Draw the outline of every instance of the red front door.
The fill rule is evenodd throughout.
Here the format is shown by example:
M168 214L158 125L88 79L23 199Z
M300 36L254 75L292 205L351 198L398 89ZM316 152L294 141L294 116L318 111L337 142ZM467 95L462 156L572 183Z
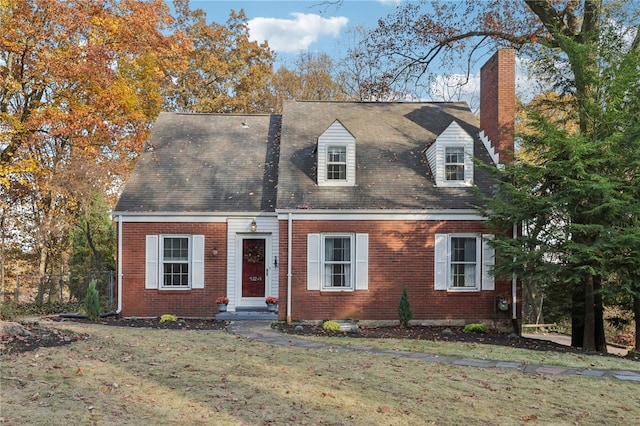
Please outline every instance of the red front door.
M265 260L265 239L261 238L249 238L243 239L242 246L242 298L264 298L266 295L265 291L266 287Z

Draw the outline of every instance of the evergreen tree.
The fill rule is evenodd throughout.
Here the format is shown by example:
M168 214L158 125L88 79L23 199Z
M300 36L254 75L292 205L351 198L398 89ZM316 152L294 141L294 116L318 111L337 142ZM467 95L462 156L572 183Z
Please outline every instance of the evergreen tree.
M412 313L406 289L406 286L403 286L402 292L400 300L398 310L400 326L404 327L408 327L409 323L412 318Z

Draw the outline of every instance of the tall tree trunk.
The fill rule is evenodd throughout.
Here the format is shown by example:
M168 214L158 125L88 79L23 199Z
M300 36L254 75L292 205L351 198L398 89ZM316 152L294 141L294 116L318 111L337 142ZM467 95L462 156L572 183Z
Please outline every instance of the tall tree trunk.
M633 296L633 305L635 325L635 350L640 352L640 293L636 292Z
M584 286L584 318L583 341L583 349L586 351L596 351L595 334L595 308L594 285L594 279L592 275L589 275L585 281Z
M596 350L597 352L607 353L607 349L606 338L604 328L604 313L603 298L601 292L600 292L602 281L601 277L594 277L594 317L595 337L594 335Z
M585 308L584 304L585 300L583 287L577 286L573 290L572 294L571 315L572 332L571 337L571 347L583 347L584 331L584 316Z

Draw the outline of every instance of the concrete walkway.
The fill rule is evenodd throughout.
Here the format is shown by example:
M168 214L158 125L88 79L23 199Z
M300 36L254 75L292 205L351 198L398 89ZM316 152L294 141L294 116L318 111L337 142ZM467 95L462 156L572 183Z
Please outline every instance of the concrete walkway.
M310 349L330 349L337 352L365 352L377 355L416 359L427 362L442 363L459 366L465 366L481 368L496 368L522 371L526 373L583 376L614 379L640 383L640 371L579 368L529 364L506 361L484 360L451 356L441 356L416 352L391 350L365 346L349 345L351 346L332 345L304 340L291 335L286 335L273 330L270 321L233 321L228 327L229 332L244 338L274 345L281 346L298 347Z

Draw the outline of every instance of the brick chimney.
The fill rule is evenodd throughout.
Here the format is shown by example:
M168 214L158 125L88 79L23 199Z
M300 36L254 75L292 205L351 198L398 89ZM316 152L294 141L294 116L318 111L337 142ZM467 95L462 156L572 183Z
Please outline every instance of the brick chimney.
M515 49L500 49L482 67L480 73L480 136L488 150L492 152L492 148L499 156L499 163L504 164L513 162L516 99L515 94ZM497 157L493 156L496 163Z

